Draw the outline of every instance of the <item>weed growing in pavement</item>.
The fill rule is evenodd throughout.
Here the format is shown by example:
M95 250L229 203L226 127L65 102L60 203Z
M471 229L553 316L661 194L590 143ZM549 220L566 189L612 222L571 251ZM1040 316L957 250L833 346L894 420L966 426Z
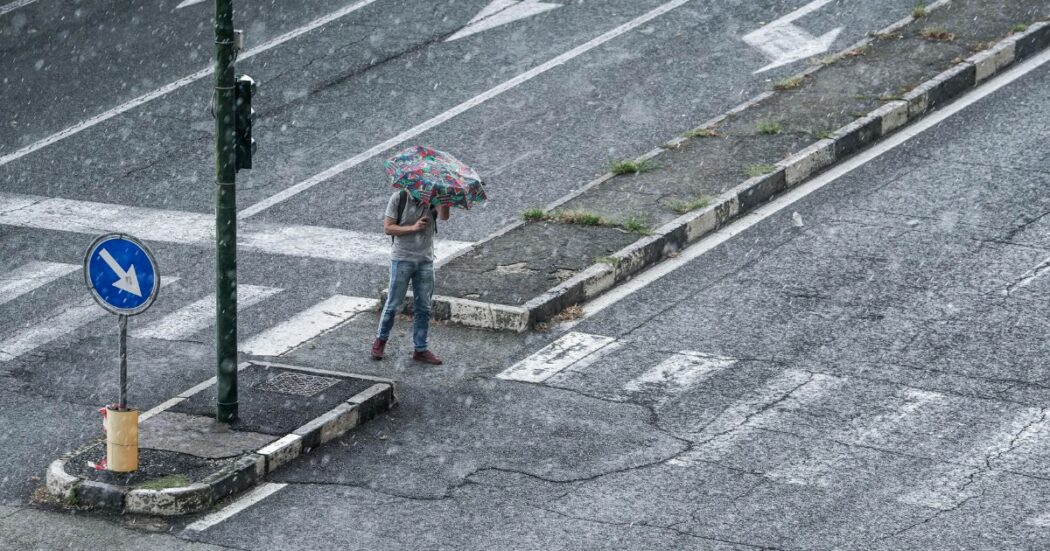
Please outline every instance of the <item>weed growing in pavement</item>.
M582 319L585 314L581 305L576 304L567 307L558 313L549 320L544 322L539 322L534 325L534 329L538 332L547 332L556 324L575 320Z
M863 56L868 53L869 45L866 44L859 47L853 49L843 54L847 57L853 58Z
M916 19L923 18L928 15L928 9L924 3L920 3L914 7L912 11L912 17Z
M941 27L930 26L923 29L919 32L920 36L928 40L937 41L950 42L956 40L956 35Z
M539 208L530 208L525 210L522 214L522 218L527 222L536 222L545 220L549 218L547 213L543 210Z
M808 64L812 65L827 66L833 64L839 60L840 56L834 54L821 57L815 57L808 60Z
M687 200L672 199L669 203L670 208L678 214L684 214L707 207L711 202L711 197L703 195Z
M870 32L868 35L879 40L903 39L904 35L899 32Z
M173 474L167 476L147 481L142 483L137 486L138 489L155 490L160 490L189 485L189 480L187 476L182 474Z
M582 210L569 210L567 211L556 211L553 215L553 219L561 223L588 226L602 226L608 224L606 220L597 214Z
M812 132L813 136L818 139L832 139L834 136L834 131L828 130L817 130Z
M754 164L747 167L746 171L747 177L755 177L771 173L776 170L776 166L769 164Z
M757 122L757 128L759 133L767 135L775 135L781 133L782 130L779 121L765 120Z
M798 89L803 84L803 78L799 76L792 77L780 80L774 83L773 89L777 91L786 91Z
M608 256L604 256L595 259L596 262L610 265L614 267L618 266L620 263L620 259L615 257Z
M716 137L719 135L716 129L712 128L698 128L686 132L683 136L687 138L695 138Z
M651 160L647 159L642 161L627 160L623 160L612 162L611 171L615 174L619 175L632 173L636 174L649 171L654 169L658 166Z
M641 219L636 217L627 217L621 224L622 229L628 232L643 235L650 235L652 232L648 225Z
M1016 24L1011 27L1011 33L1019 33L1024 32L1028 29L1028 25L1024 24Z

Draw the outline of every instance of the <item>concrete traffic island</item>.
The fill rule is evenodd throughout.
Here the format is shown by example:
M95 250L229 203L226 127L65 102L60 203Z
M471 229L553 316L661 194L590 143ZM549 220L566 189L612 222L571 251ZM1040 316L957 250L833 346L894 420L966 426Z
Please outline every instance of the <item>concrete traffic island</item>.
M835 55L812 59L806 71L774 83L772 89L681 135L549 205L523 212L523 220L441 262L433 308L434 317L469 326L522 332L552 318L567 308L594 298L685 247L961 95L990 78L1042 52L1050 43L1050 12L1043 1L1027 0L1005 3L993 14L987 14L987 3L976 0L940 0L879 31Z
M199 512L224 499L259 484L270 473L299 456L341 436L397 404L395 382L386 379L263 362L250 362L240 365L240 387L241 417L229 425L214 420L214 379L197 386L143 414L139 427L139 469L125 473L94 469L106 453L105 435L51 463L46 474L47 493L69 505L138 514L169 516Z

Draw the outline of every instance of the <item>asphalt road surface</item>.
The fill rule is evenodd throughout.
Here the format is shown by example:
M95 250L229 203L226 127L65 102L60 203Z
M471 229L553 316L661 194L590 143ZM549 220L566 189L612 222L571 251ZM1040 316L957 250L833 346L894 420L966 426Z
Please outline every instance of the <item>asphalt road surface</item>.
M1038 547L1050 518L1039 459L1046 453L1040 301L1049 282L1038 277L1047 254L1045 162L1032 158L1046 127L1046 69L1039 70L572 329L581 335L500 335L439 326L434 339L449 364L425 372L395 357L379 366L360 360L375 324L374 316L342 311L342 328L320 337L301 330L281 353L287 363L379 373L405 381L401 408L318 455L304 458L273 480L287 486L216 526L161 535L118 528L108 520L70 517L26 506L48 461L98 431L96 408L115 396L116 322L89 301L78 269L93 234L131 227L153 246L169 284L153 310L131 321L132 402L145 409L211 375L214 363L208 310L214 268L207 234L213 193L207 75L120 112L122 105L206 68L210 42L209 6L38 1L0 14L2 104L0 138L0 430L9 466L0 479L0 523L19 545L44 548L75 533L86 549L110 545L183 545L186 539L242 548L407 546L560 548L649 546L826 548L833 547ZM448 251L496 230L531 205L544 205L606 170L609 160L636 155L753 95L798 65L753 74L770 61L739 38L804 3L750 2L713 6L688 2L638 24L663 2L577 2L449 42L487 1L418 3L380 1L248 9L237 17L252 46L273 44L238 64L260 83L256 168L238 178L242 219L240 332L244 343L340 296L374 297L385 284L378 217L387 195L380 160L402 144L423 142L449 149L487 176L493 201L441 227ZM836 49L907 14L912 3L838 1L798 20L816 36L842 26ZM598 354L534 384L496 376L561 337L602 344ZM346 14L281 43L282 37L342 8ZM999 165L978 165L970 160L991 149Z

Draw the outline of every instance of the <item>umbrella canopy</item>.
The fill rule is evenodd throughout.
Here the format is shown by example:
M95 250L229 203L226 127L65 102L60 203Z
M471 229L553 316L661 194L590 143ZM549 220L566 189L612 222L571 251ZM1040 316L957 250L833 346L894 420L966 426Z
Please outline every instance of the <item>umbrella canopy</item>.
M487 199L481 179L473 169L458 160L448 153L425 146L413 146L398 153L383 163L390 176L394 187L408 191L414 198L426 204L445 205L453 205L468 209L474 204Z

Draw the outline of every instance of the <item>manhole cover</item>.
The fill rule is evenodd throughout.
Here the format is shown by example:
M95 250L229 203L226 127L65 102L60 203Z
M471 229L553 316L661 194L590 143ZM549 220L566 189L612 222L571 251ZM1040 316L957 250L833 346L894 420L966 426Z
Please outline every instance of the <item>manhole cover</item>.
M341 379L288 372L281 373L263 382L256 384L255 388L265 391L303 396L313 396L339 383Z

